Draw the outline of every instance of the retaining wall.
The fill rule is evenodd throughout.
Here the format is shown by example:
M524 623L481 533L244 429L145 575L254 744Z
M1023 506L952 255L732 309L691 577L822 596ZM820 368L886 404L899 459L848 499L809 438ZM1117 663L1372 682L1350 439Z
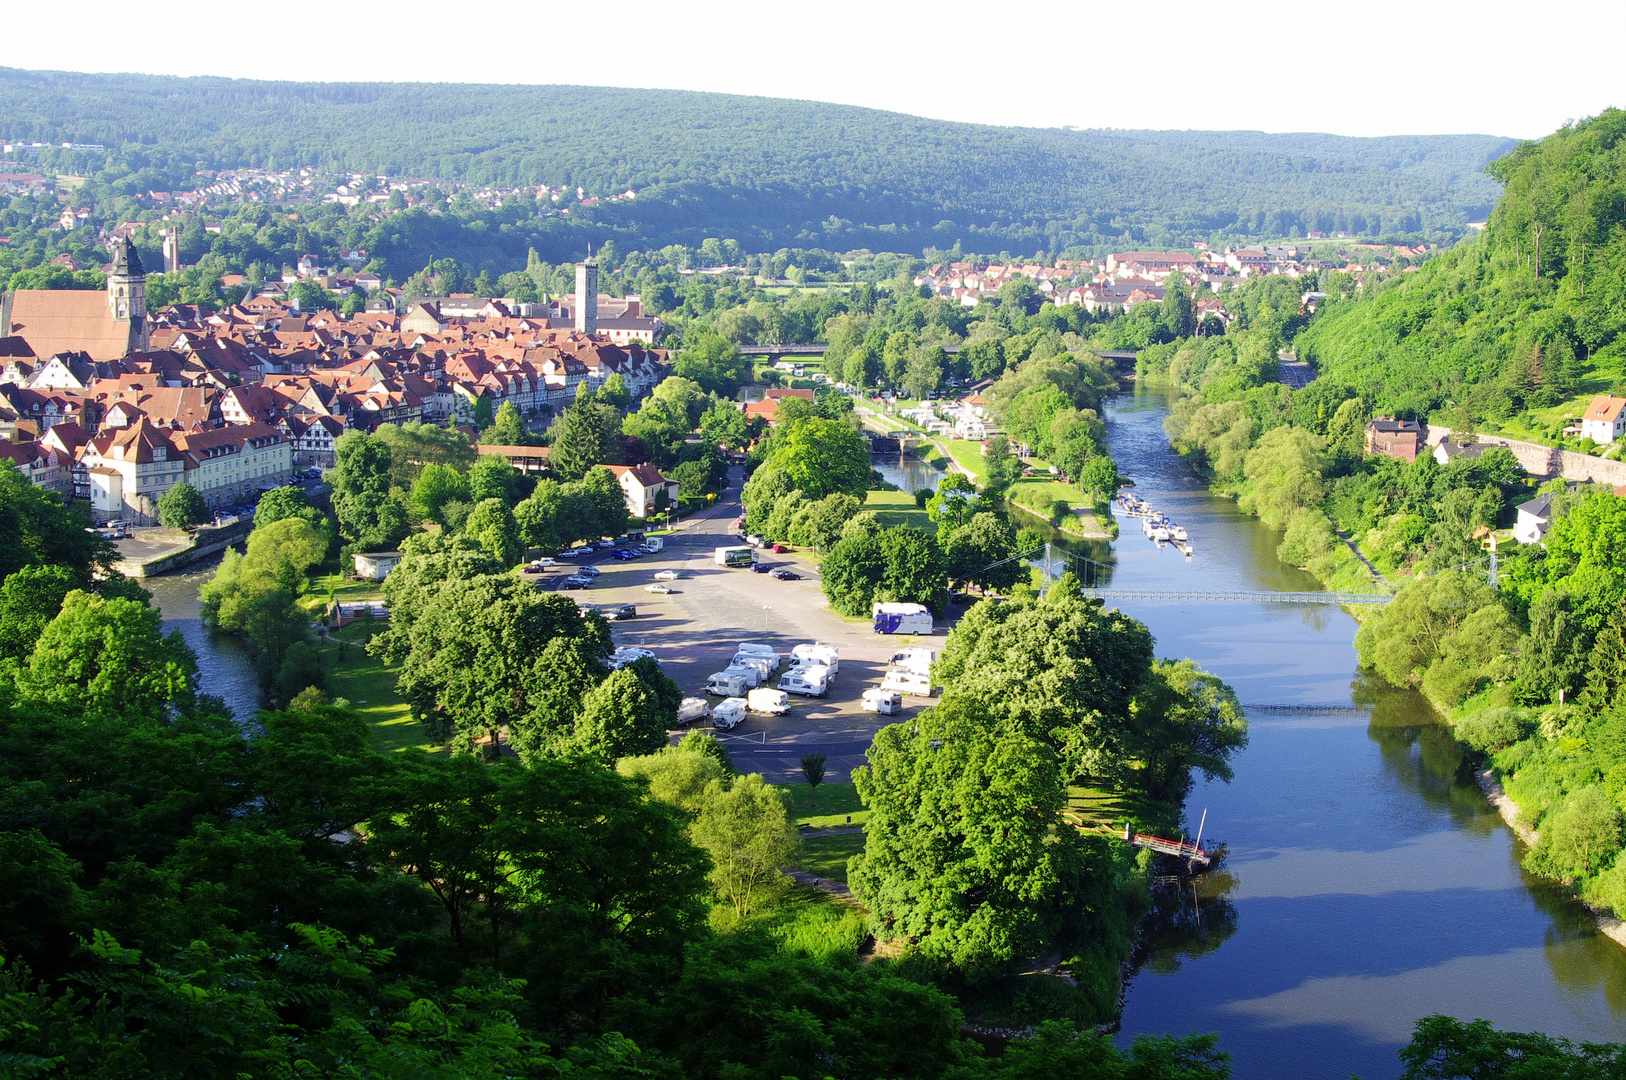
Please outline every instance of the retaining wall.
M253 527L253 519L240 519L221 527L205 526L196 529L191 546L143 561L123 561L114 565L120 572L131 578L153 577L173 572L222 551L229 546L244 541Z
M1594 481L1615 486L1626 485L1626 462L1612 461L1502 436L1481 436L1477 441L1505 445L1530 475L1550 478L1557 476L1573 481ZM1429 424L1427 441L1430 447L1436 446L1452 433L1449 427Z

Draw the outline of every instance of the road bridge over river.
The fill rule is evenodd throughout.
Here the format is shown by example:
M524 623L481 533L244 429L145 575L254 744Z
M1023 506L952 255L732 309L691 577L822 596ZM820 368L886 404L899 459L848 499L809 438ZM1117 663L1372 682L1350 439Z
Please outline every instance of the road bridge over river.
M1171 600L1213 603L1238 602L1351 605L1382 605L1391 602L1394 596L1387 594L1325 592L1190 590L1173 591L1169 590L1086 588L1081 591L1083 596L1105 600Z

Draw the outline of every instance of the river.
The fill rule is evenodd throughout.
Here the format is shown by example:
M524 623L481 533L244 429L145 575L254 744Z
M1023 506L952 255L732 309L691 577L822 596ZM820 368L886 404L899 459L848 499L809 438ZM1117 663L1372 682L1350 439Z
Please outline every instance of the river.
M179 629L198 659L201 692L221 697L238 720L247 721L259 707L260 695L253 660L235 639L210 634L200 621L199 590L213 575L220 559L216 558L183 573L144 579L140 583L153 594L153 601L162 613L164 631Z
M1236 759L1232 783L1196 784L1186 809L1193 830L1206 807L1208 836L1228 844L1229 857L1192 892L1164 895L1127 995L1122 1035L1218 1031L1240 1078L1387 1078L1399 1074L1397 1054L1419 1017L1435 1012L1578 1039L1626 1041L1626 951L1602 936L1580 907L1520 871L1519 845L1463 770L1453 741L1419 695L1363 680L1356 667L1353 618L1334 606L1124 600L1119 606L1151 627L1160 657L1190 657L1232 685L1249 711L1251 745ZM1138 493L1191 531L1193 558L1144 540L1131 521L1114 549L1113 585L1161 590L1315 590L1317 581L1274 557L1279 535L1216 496L1168 446L1162 427L1168 401L1145 389L1110 401L1105 413L1112 452Z

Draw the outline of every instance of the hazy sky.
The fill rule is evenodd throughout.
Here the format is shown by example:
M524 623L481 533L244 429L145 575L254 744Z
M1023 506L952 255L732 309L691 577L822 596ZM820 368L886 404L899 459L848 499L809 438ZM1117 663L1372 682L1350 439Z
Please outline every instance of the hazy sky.
M6 16L4 64L17 67L278 79L565 83L695 89L843 102L947 119L1008 125L1324 131L1352 135L1473 132L1536 138L1568 120L1626 103L1626 81L1608 55L1626 37L1626 0L1474 0L1151 0L1145 3L871 2L773 3L726 0L634 0L581 4L523 2L266 5L169 0L88 0L67 17L55 6L16 3Z

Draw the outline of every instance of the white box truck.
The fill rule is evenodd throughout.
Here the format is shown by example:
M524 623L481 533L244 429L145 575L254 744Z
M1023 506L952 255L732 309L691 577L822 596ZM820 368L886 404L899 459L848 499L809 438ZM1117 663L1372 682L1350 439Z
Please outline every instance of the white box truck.
M732 546L730 547L719 547L714 550L714 562L720 566L738 568L748 568L754 563L754 550L748 546Z
M722 701L712 709L712 722L714 727L720 730L731 730L736 727L744 720L747 703L744 697L733 696Z
M750 690L747 696L747 705L753 712L778 715L788 712L788 697L783 690L761 687Z
M873 687L864 691L861 702L863 710L885 715L896 715L902 708L902 698L900 693L880 687Z
M878 634L931 634L933 630L932 616L927 608L919 604L891 603L876 603L872 609L874 632Z
M703 698L695 697L685 697L681 702L677 715L677 721L679 725L686 726L698 720L702 720L708 717L711 711L709 704Z
M781 690L806 696L823 697L827 695L829 670L821 665L795 666L780 679L779 686Z
M887 672L882 684L882 690L892 690L904 694L921 697L932 697L932 688L930 675L895 667Z
M794 646L790 655L790 662L793 667L817 665L827 667L831 676L839 673L839 651L837 646L819 643Z
M718 672L708 677L705 689L708 694L725 697L742 697L751 686L743 675L738 673Z

